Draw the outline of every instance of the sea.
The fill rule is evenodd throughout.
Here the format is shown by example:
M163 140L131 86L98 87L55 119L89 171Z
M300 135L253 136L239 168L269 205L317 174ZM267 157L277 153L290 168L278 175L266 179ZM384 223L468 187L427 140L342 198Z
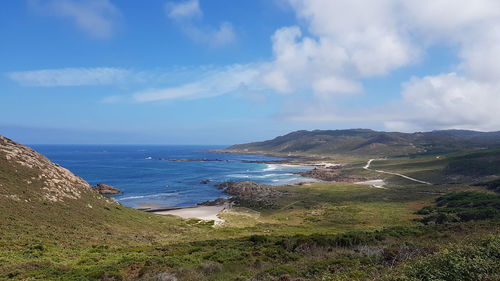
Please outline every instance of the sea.
M248 180L263 184L274 185L284 185L313 180L294 174L312 169L308 166L256 163L251 162L282 160L282 158L259 155L219 153L208 151L226 148L224 146L148 145L32 145L33 148L44 155L52 161L68 169L88 182L92 185L103 183L119 188L123 193L112 196L120 203L131 208L143 208L148 205L156 208L190 206L206 201L228 196L213 185L227 181L239 181ZM191 159L196 161L170 161L161 159ZM196 159L214 160L216 161L198 161Z

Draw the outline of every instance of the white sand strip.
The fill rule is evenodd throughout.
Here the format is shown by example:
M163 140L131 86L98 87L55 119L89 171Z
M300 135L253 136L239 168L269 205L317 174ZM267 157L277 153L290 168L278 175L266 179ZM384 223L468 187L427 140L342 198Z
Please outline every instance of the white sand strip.
M218 217L218 214L222 212L228 205L222 205L220 206L202 206L186 208L179 209L166 211L162 211L154 212L155 214L164 215L171 215L178 216L184 218L192 218L209 221L212 220L217 224L224 222L223 220Z
M376 188L387 189L383 186L386 184L383 179L378 179L376 180L371 180L360 182L355 182L355 184L366 185L372 186L372 187Z

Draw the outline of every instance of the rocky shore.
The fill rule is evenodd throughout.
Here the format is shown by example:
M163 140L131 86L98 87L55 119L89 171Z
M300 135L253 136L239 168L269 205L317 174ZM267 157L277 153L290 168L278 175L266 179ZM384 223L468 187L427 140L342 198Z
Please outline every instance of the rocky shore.
M245 205L251 205L256 207L263 206L270 207L274 206L277 199L286 195L286 193L276 190L275 187L256 183L251 181L241 181L237 182L233 181L229 181L214 185L214 187L218 188L223 189L224 193L228 194L232 196L231 201L234 202Z
M119 194L122 192L117 188L109 185L103 184L98 184L92 187L101 194L106 194L111 195L115 194Z
M344 182L357 182L366 180L366 178L356 177L357 178L347 176L342 174L340 170L341 169L333 168L314 168L313 170L305 172L295 173L297 174L306 177L318 179L325 181Z

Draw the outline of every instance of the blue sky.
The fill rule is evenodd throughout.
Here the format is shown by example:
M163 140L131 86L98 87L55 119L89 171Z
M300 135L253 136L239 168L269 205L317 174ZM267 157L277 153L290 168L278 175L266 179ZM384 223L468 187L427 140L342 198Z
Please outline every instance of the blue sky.
M500 4L493 0L464 1L460 6L451 0L419 1L378 0L370 2L339 0L154 0L148 1L76 0L5 1L0 12L0 134L27 143L125 143L178 144L229 144L267 139L299 129L335 129L362 127L383 130L413 131L454 128L485 130L500 130L500 116L495 109L500 103L500 56L496 51L500 44Z

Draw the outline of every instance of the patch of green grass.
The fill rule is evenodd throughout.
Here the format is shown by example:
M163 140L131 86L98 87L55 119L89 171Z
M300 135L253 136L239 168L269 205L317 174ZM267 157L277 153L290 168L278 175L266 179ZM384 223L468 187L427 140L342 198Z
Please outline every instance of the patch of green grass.
M440 197L436 199L436 206L428 206L416 212L426 216L419 220L426 224L441 224L445 223L478 220L500 219L500 195L496 194L481 193L475 192L461 192L457 193L451 193Z

